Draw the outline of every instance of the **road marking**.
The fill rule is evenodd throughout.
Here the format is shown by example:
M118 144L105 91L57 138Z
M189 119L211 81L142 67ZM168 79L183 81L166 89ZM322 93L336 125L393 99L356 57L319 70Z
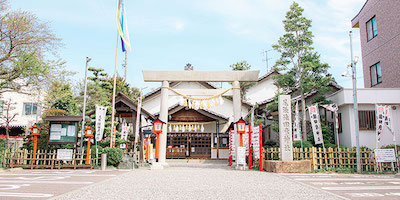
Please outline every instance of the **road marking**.
M350 190L400 190L400 186L361 186L357 187L323 187L320 189L333 191Z
M81 181L83 182L75 181L44 181L31 181L15 180L0 180L0 183L31 183L37 183L42 184L40 183L47 184L91 184L94 182L89 182Z
M298 178L300 179L295 179L293 180L302 181L400 181L400 179L390 179L386 178L376 179L364 179L346 178L320 178L322 179L314 178Z
M347 193L345 194L353 197L381 197L385 196L385 195L377 193Z
M313 182L310 184L317 185L357 185L372 184L370 183L374 184L376 183L370 182L338 182L340 183L336 182Z
M52 194L35 193L16 193L4 192L0 192L0 196L13 197L19 197L32 198L36 198L51 197L54 195Z
M45 180L49 181L54 180L59 180L67 178L71 178L68 176L60 176L56 177L0 177L0 180Z
M1 176L72 176L93 177L113 177L117 175L103 174L1 174Z
M18 189L22 187L23 186L31 186L28 184L15 185L7 184L0 184L0 190L7 190Z

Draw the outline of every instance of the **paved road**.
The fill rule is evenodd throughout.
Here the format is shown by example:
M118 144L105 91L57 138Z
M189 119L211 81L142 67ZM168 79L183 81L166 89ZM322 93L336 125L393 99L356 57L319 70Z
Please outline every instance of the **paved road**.
M400 199L400 178L397 178L393 175L352 175L330 174L281 174L281 176L315 187L319 188L325 191L331 192L346 198L358 200L358 199L369 200L373 200L378 199L383 200L396 199Z
M123 199L247 199L294 199L298 200L303 199L344 199L332 194L303 184L299 184L294 181L272 173L253 171L239 171L226 167L226 164L222 165L202 164L189 164L171 163L172 167L162 170L149 170L141 169L123 174L103 182L85 187L79 190L55 197L56 200L74 199L102 199L107 200L114 199L118 200Z
M74 190L111 178L115 177L120 174L126 173L126 171L116 170L111 170L103 172L96 170L22 170L24 171L12 172L4 172L0 173L0 200L7 199L7 200L41 199L46 199Z

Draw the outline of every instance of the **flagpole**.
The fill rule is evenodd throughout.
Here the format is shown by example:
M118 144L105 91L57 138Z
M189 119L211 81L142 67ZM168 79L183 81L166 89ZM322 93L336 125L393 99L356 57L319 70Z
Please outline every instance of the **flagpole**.
M125 56L124 71L124 80L127 81L127 51L125 51Z
M112 111L111 128L111 134L110 143L110 147L113 148L115 147L115 135L114 126L115 108L115 101L116 85L117 67L118 48L118 44L119 34L117 30L117 32L116 48L115 61L114 75L113 82L113 87L112 104Z

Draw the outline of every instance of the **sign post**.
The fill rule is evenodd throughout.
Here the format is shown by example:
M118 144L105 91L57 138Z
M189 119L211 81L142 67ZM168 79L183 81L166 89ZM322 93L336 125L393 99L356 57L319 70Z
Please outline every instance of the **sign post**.
M278 98L278 102L279 122L279 136L280 142L281 160L284 161L293 161L293 154L292 133L291 106L291 102L290 95L280 95Z

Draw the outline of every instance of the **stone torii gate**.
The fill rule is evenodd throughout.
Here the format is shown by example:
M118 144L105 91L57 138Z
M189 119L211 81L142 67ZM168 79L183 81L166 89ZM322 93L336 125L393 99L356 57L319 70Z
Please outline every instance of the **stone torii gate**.
M249 71L187 71L189 70L181 71L162 71L144 70L142 71L145 82L162 82L161 93L160 111L159 118L162 122L168 123L168 94L169 82L232 82L233 110L233 117L235 122L239 120L241 116L241 103L240 86L239 82L252 82L258 80L259 70ZM162 134L160 134L159 155L158 163L155 163L154 168L162 168L169 165L166 162L167 126L163 126ZM211 96L216 95L222 91L219 89L199 89L187 90L181 91L187 95L191 95L198 96L207 95ZM240 141L237 139L235 143ZM236 143L236 147L240 146Z

